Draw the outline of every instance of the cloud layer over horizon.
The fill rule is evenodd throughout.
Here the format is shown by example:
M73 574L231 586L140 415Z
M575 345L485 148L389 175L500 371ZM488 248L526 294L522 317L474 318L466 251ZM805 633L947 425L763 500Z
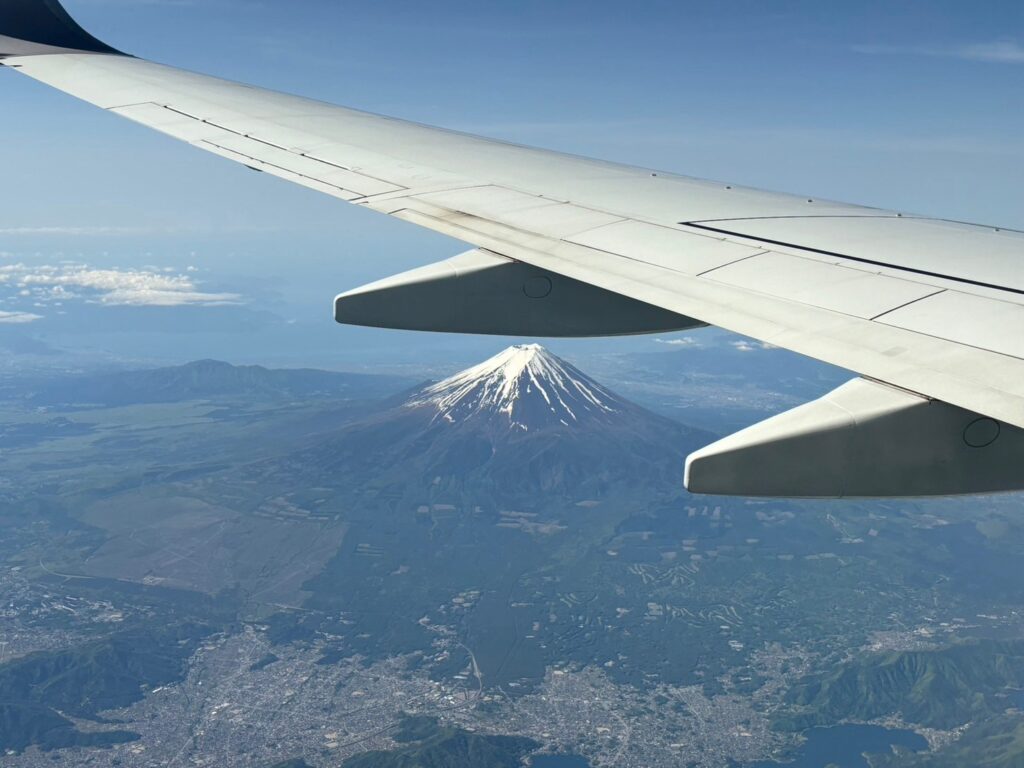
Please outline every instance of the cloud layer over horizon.
M0 323L26 323L44 318L35 310L53 307L65 307L68 303L77 301L108 306L165 307L192 306L219 306L242 303L241 295L235 293L203 291L193 275L170 268L97 268L80 262L34 265L19 262L0 266L0 286L9 290L0 303L8 308L0 310Z

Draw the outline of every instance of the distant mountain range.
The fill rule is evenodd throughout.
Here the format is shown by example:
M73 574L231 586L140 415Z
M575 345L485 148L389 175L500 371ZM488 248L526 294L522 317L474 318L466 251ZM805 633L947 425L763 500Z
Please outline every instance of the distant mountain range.
M144 370L49 378L29 388L26 398L35 405L111 406L244 396L262 400L325 398L361 399L387 397L414 384L413 380L394 376L333 372L310 369L270 369L260 366L238 366L215 360L202 360L179 366Z
M555 499L604 497L612 490L622 493L637 488L680 488L684 456L712 436L657 415L621 397L539 345L513 346L484 362L438 382L412 391L407 397L338 430L314 446L282 459L273 470L287 477L344 485L343 478L359 478L365 483L426 491L436 500L465 503L468 495L532 508Z

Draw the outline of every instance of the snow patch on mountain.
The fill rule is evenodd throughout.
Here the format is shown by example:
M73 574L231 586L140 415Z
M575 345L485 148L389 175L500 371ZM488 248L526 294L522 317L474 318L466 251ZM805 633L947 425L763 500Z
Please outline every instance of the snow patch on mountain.
M454 424L475 415L506 417L513 428L527 431L532 427L538 428L554 423L569 425L590 417L617 413L625 407L622 400L538 344L513 346L485 361L424 389L408 403L412 407L435 406L439 417Z

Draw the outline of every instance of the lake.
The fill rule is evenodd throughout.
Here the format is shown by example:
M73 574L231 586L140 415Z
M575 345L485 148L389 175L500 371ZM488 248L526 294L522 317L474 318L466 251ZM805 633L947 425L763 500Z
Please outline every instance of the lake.
M747 768L823 768L831 763L842 768L870 768L864 757L862 753L881 754L889 752L894 745L915 751L927 750L927 742L923 737L911 731L890 729L872 725L842 725L833 727L811 729L805 735L807 739L791 762L782 763L767 761L752 764Z

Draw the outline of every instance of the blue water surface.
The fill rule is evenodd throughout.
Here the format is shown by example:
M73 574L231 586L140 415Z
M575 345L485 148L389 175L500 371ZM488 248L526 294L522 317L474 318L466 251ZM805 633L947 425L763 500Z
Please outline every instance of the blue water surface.
M881 754L889 752L894 745L915 751L921 751L927 749L927 741L921 736L911 731L890 729L872 725L842 725L833 727L811 729L805 735L807 739L791 762L782 763L766 761L751 764L748 768L823 768L831 764L844 768L870 768L863 754Z

